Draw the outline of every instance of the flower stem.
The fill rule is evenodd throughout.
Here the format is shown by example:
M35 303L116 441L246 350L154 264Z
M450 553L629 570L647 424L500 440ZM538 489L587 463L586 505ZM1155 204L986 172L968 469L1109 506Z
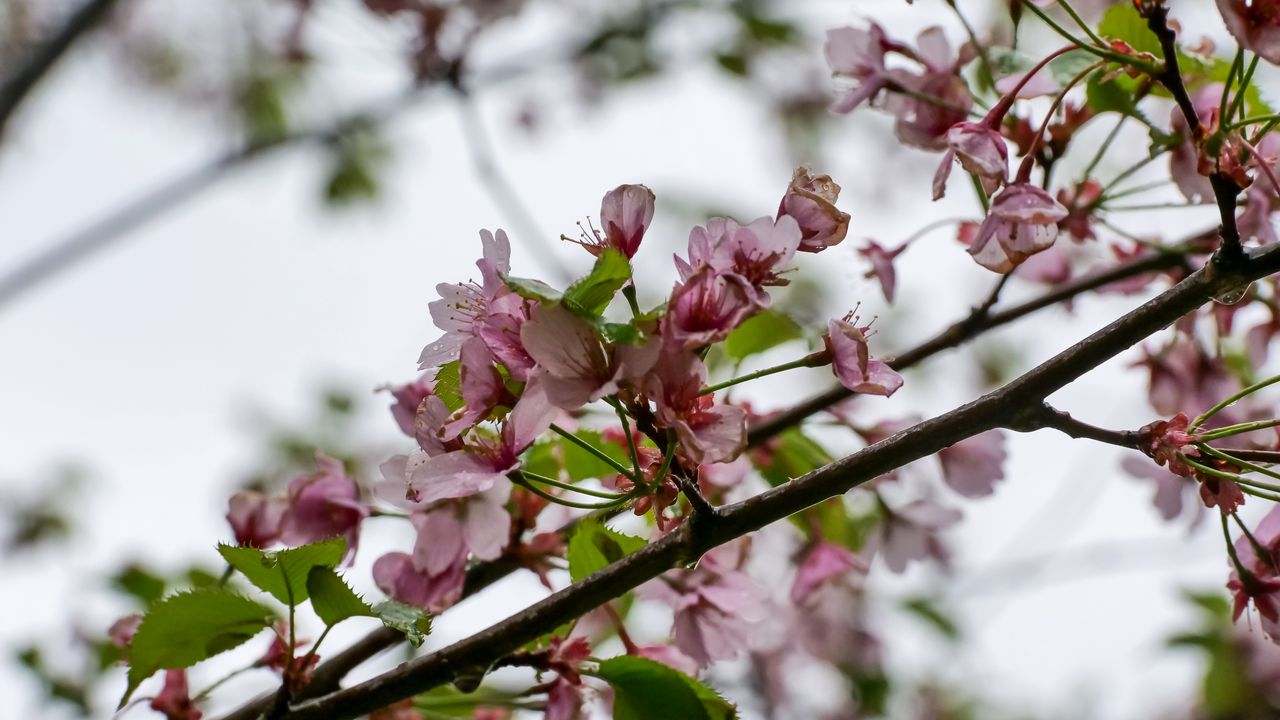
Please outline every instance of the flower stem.
M1235 483L1273 492L1280 492L1280 486L1278 486L1267 483L1246 478L1238 474L1230 473L1216 469L1198 462L1190 458L1183 456L1184 461L1198 470L1204 473L1220 479L1227 480Z
M831 362L825 351L811 354L799 359L767 368L734 378L703 388L698 395L706 395L731 386L763 377L793 369L805 367L821 367Z
M617 500L609 502L595 503L581 503L560 498L537 487L525 479L521 470L509 475L512 482L542 498L556 504L574 508L590 510L611 509L621 504L624 500Z
M1211 456L1231 463L1243 469L1261 474L1275 479L1280 480L1280 474L1267 468L1261 466L1229 455L1203 443L1200 443L1195 446L1203 452Z
M628 499L631 495L605 491L601 491L577 486L524 470L520 470L521 475L527 480L586 495L607 500L616 501Z
M1083 19L1067 0L1058 0L1058 3L1064 10L1089 37L1097 45L1106 47L1106 43Z
M1263 429L1280 426L1280 418L1235 424L1197 434L1196 439L1201 442L1206 442L1236 435Z
M624 467L618 462L595 446L556 424L550 424L550 429L566 439L582 448L636 483L637 478L633 476L632 471Z
M618 416L627 440L628 447L635 475L638 479L643 474L639 460L638 451L627 414L623 409L621 404L615 400L612 404Z
M1222 116L1222 122L1226 123L1229 119L1237 114L1244 112L1244 103L1245 95L1251 84L1252 78L1259 62L1259 56L1254 55L1240 83L1236 95L1233 99L1231 106L1225 115Z

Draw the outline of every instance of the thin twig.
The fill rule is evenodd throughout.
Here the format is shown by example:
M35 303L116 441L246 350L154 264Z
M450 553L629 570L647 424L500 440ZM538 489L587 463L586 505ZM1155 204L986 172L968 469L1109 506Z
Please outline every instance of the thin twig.
M118 0L88 0L72 14L58 31L45 42L34 49L16 69L0 86L0 134L2 134L10 118L29 94L76 42L101 23L110 13Z

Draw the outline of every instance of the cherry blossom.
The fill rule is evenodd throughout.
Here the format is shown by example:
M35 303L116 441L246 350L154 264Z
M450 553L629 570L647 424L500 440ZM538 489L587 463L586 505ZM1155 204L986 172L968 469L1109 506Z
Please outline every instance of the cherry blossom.
M998 273L1007 273L1028 257L1051 246L1059 232L1057 223L1067 216L1068 210L1045 191L1026 182L1018 182L1008 186L993 199L989 213L973 239L969 252L980 265Z
M809 548L797 568L797 572L790 591L790 598L793 604L799 605L804 603L819 587L838 578L851 576L860 578L866 575L869 569L865 561L848 549L821 539Z
M160 693L153 698L150 703L151 708L161 713L169 720L199 720L204 716L189 695L187 675L185 669L171 669L165 671L163 688Z
M833 319L828 322L828 332L824 337L826 353L830 356L834 373L842 385L854 393L890 396L904 383L902 377L887 364L870 356L866 335L869 326L859 328L854 324L857 318L851 313L839 320Z
M727 462L737 457L745 447L745 411L737 407L715 403L712 396L700 394L707 377L706 365L691 351L663 353L644 382L644 391L657 405L656 415L660 424L675 431L679 440L679 451L694 464Z
M949 562L949 554L939 536L940 532L958 523L962 516L960 511L942 506L927 498L920 498L896 508L885 507L885 517L871 538L870 546L883 557L888 568L895 573L903 573L910 562L931 558L945 565Z
M732 659L749 646L751 626L765 618L767 610L767 592L746 574L723 564L714 553L703 558L695 570L671 572L643 586L642 591L646 596L666 603L675 610L675 644L680 650L703 667L716 660Z
M690 349L699 348L724 339L734 329L757 310L756 291L746 279L734 273L721 273L707 266L700 271L693 273L675 287L668 302L668 311L662 322L662 335L666 344L677 349Z
M288 487L288 507L281 518L280 541L287 545L300 545L335 536L345 536L349 555L353 554L358 542L361 521L370 514L367 505L360 500L359 489L354 479L348 475L342 462L318 453L316 460L318 473L295 478Z
M261 492L250 490L240 490L231 496L226 517L232 528L237 545L265 548L278 540L280 536L282 519L289 505L284 498L267 495Z
M425 370L445 364L457 358L463 343L470 337L478 333L480 325L490 312L490 305L499 294L507 290L500 276L510 272L510 244L506 233L500 229L496 235L485 229L480 232L484 256L476 263L483 281L479 284L472 282L452 284L442 283L435 287L441 298L428 304L434 323L445 334L424 348L419 359L420 368Z
M933 199L937 200L944 196L946 181L952 169L953 161L958 160L963 168L980 179L986 192L991 194L1008 180L1008 150L1004 140L996 129L986 123L961 122L951 127L946 134L947 149L934 176L933 185Z
M802 252L816 253L840 243L846 236L851 216L834 207L841 189L828 174L814 175L809 167L803 165L795 169L792 180L779 206L778 216L788 215L797 222L801 231L801 241L797 249Z
M599 255L605 247L611 247L620 251L629 259L635 255L654 215L655 196L645 185L621 185L605 195L602 201L600 219L604 232L603 244L585 246L592 254Z
M1272 0L1216 0L1218 8L1231 35L1244 47L1273 64L1280 64L1280 7Z
M995 483L1004 478L1003 464L1007 456L1005 448L1006 440L1005 434L998 430L991 430L968 438L939 451L937 455L941 464L944 482L960 495L970 498L984 497L993 494Z
M888 79L884 61L885 51L896 45L888 40L882 28L871 22L867 30L844 27L828 30L824 50L827 62L836 78L847 78L853 84L832 107L833 112L848 113L863 103L874 99L883 88Z
M617 393L621 384L635 383L649 371L661 351L660 342L648 341L639 346L623 344L605 344L592 324L558 304L543 305L522 329L522 338L527 349L544 373L543 382L549 401L563 410L574 410L601 397Z

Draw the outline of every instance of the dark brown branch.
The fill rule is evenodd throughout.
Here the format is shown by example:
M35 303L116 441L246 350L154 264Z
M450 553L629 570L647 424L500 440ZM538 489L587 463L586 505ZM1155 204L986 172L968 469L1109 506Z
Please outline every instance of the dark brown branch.
M1140 449L1139 432L1126 430L1121 431L1105 429L1073 418L1070 414L1054 408L1046 403L1031 410L1018 418L1018 423L1009 426L1009 429L1021 432L1028 432L1047 428L1057 430L1075 439L1086 439L1131 449Z
M1017 423L1020 417L1037 410L1048 396L1211 299L1280 270L1280 246L1248 254L1239 271L1229 271L1211 263L1165 292L1001 388L963 406L904 431L802 477L741 502L721 508L717 517L694 534L687 523L645 548L462 641L402 665L368 681L295 707L286 717L293 720L350 719L450 681L459 674L479 672L548 631L595 608L682 563L692 561L711 548L751 532L853 488L873 478L986 430Z
M1172 95L1186 121L1191 133L1191 140L1198 146L1204 141L1205 132L1186 87L1179 66L1175 31L1168 25L1168 9L1161 3L1151 8L1147 16L1148 27L1159 40L1164 58L1164 67L1157 79ZM1216 170L1209 177L1221 219L1220 235L1222 240L1216 261L1227 264L1239 263L1244 258L1243 249L1235 215L1237 197L1243 190L1238 183L1227 174Z
M0 134L1 136L10 118L33 89L77 41L102 22L116 5L118 0L88 0L74 12L54 35L42 44L32 50L19 66L0 84Z
M1012 322L1044 308L1104 286L1148 272L1159 271L1187 264L1184 253L1201 235L1186 244L1130 261L1063 285L1038 297L997 312L991 312L989 305L978 306L964 319L953 324L931 339L895 357L885 360L894 370L904 370L943 351L957 347L983 332ZM754 447L854 394L842 386L836 386L827 391L777 414L769 416L753 424L748 433L748 444Z

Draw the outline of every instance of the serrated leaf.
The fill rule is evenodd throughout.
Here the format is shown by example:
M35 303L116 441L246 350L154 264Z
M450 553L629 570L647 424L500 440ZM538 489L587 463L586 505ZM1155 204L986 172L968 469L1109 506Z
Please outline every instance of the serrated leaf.
M1137 51L1149 53L1158 58L1163 57L1159 40L1148 27L1146 22L1131 3L1118 3L1109 8L1103 16L1097 27L1098 34L1106 38L1121 40Z
M128 688L120 704L121 708L140 684L158 670L184 668L237 646L250 639L272 622L275 616L270 609L254 601L221 588L203 588L168 597L155 604L144 617L129 647Z
M565 307L576 313L586 317L599 316L607 307L615 295L632 276L630 263L624 254L613 248L606 248L597 259L590 273L572 284L565 292L562 301Z
M306 584L314 612L329 627L351 617L372 617L376 615L372 607L350 588L341 577L331 567L315 566L308 573Z
M337 537L293 548L270 552L255 548L219 544L218 550L225 560L248 579L256 587L268 593L286 605L299 605L308 598L307 579L312 567L336 567L346 553L346 544L343 538Z
M646 546L647 542L644 538L626 535L613 530L596 521L582 521L571 537L567 549L567 557L572 581L576 582L604 568L610 564Z
M522 298L543 302L558 302L564 294L540 280L503 275L502 280L510 289Z
M431 631L431 616L427 612L415 607L392 600L388 600L373 606L373 610L386 626L404 633L408 642L415 648L421 646L425 638Z
M464 405L461 391L460 360L455 360L441 366L435 375L433 391L441 400L450 412L456 411Z
M621 656L602 661L596 675L610 684L615 691L614 720L668 720L676 717L682 720L729 720L737 717L735 708L713 690L694 678L653 660L634 656Z
M738 361L755 354L761 353L788 341L800 338L802 334L800 327L789 317L782 313L774 310L766 310L755 315L745 321L728 335L725 342L725 349L730 358Z

